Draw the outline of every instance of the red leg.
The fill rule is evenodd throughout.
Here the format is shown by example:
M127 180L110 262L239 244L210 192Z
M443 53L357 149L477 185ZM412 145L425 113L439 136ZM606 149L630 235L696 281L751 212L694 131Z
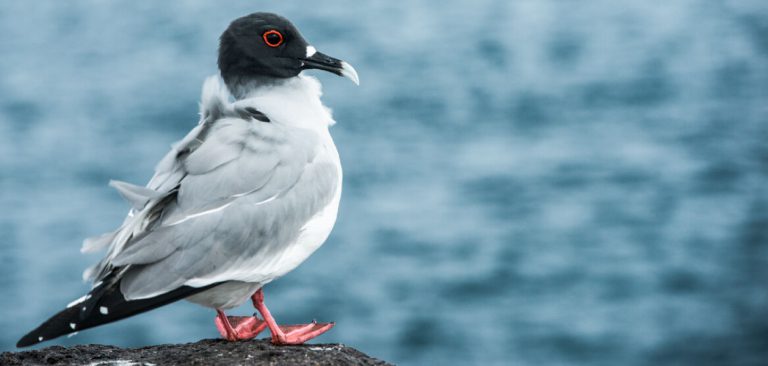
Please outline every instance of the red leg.
M278 325L264 303L264 296L261 288L252 297L254 306L261 314L267 326L270 330L272 334L272 343L280 345L297 344L301 344L324 333L333 327L336 323L318 323L314 321L310 324L288 325Z
M215 323L218 330L222 337L230 341L247 340L256 337L267 325L265 322L255 317L231 316L226 316L224 312L218 309L217 310L217 316L215 319Z

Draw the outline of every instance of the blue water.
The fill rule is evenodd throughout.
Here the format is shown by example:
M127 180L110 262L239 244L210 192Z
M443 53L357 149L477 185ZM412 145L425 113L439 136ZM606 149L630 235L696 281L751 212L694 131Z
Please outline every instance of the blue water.
M99 257L79 254L81 239L115 228L128 208L106 184L110 178L142 183L150 177L155 163L196 121L200 82L215 71L217 38L230 20L253 11L272 10L291 18L319 50L351 62L360 73L362 86L317 71L338 123L332 130L345 166L345 187L338 224L326 245L297 270L266 287L267 301L277 318L287 323L336 320L337 326L317 342L341 342L397 364L578 365L768 365L768 3L764 1L492 1L324 2L309 6L296 2L88 2L84 1L4 2L0 5L0 266L0 350L12 350L17 338L85 291L80 271ZM126 346L184 342L216 336L212 311L187 303L177 303L141 316L45 344L105 343ZM246 305L233 313L251 313Z

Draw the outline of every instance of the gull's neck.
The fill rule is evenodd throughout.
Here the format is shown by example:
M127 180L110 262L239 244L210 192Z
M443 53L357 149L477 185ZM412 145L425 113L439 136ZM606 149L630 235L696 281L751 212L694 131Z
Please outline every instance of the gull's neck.
M335 123L328 108L322 105L320 98L322 94L320 82L315 77L299 75L295 77L283 79L265 78L255 78L236 80L228 80L226 84L236 101L235 105L246 105L254 107L266 115L276 123L295 127L306 128L327 133L327 128Z
M237 101L249 98L253 94L258 93L259 90L268 88L277 87L287 82L290 79L282 79L267 77L235 77L231 78L226 78L225 82L231 94L235 99Z

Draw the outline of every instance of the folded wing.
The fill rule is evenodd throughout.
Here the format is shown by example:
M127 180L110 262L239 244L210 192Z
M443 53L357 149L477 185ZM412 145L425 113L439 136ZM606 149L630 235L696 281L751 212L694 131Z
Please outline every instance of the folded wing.
M108 242L109 250L107 256L85 275L96 282L116 271L115 280L127 300L153 297L191 283L198 287L229 280L259 282L274 274L274 264L284 250L300 233L303 225L330 202L336 190L340 173L335 165L321 157L323 149L315 132L290 127L246 117L221 98L219 105L203 110L203 121L171 150L157 167L155 175L146 187L138 187L123 183L112 183L134 207L118 231L87 242L93 248Z

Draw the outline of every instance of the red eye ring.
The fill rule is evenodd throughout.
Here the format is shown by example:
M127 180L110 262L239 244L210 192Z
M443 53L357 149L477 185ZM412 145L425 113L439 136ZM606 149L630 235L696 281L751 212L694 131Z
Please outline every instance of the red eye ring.
M279 31L275 30L270 30L263 33L262 37L265 43L269 46L274 48L278 47L282 44L284 40L283 35ZM273 37L277 34L277 38Z

